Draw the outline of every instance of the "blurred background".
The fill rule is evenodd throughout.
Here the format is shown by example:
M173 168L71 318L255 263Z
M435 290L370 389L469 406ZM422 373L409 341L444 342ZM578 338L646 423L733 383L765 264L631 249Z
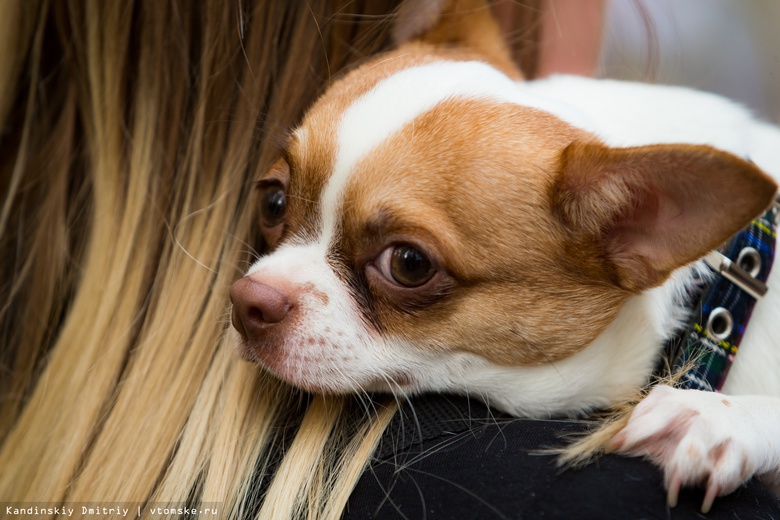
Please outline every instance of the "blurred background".
M600 60L596 72L596 76L690 86L719 93L741 102L762 118L780 123L780 0L606 0Z

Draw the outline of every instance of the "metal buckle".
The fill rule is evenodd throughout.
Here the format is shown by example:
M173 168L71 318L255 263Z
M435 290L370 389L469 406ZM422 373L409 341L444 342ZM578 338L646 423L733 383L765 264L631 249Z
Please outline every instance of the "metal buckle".
M759 280L754 278L746 271L734 262L724 255L717 251L712 251L702 259L713 269L725 277L757 300L761 299L768 291L766 284Z

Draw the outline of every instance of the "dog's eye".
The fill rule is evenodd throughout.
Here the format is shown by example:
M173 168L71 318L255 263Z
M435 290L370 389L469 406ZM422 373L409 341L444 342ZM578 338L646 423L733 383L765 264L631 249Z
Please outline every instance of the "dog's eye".
M402 286L411 288L421 286L431 279L436 271L430 259L416 247L408 244L400 244L385 249L377 259L377 267L386 278Z
M277 184L273 184L264 188L261 198L261 215L264 225L269 228L275 227L283 222L286 210L286 196L283 187Z

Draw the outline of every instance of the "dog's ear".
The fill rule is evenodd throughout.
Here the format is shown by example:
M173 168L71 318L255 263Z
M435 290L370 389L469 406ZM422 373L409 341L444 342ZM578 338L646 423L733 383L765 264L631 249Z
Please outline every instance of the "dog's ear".
M611 148L598 144L573 143L564 150L560 159L560 170L552 190L553 209L572 235L573 244L590 244L607 263L607 270L614 283L627 290L635 292L661 284L672 271L703 256L723 243L768 207L777 189L776 183L752 163L708 146L698 145L657 145L629 148Z
M511 54L498 24L492 14L491 9L486 0L407 0L399 6L392 35L396 46L417 42L421 42L438 46L457 48L480 55L497 68L515 80L523 77L520 70L511 58Z

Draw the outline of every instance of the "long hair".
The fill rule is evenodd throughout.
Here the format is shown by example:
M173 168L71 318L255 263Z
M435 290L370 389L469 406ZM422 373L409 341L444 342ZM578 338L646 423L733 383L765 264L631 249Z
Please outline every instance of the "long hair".
M285 134L330 79L347 67L387 45L395 1L310 0L303 2L264 0L125 0L10 0L0 2L0 293L0 497L4 502L218 503L221 517L338 517L396 407L392 404L355 405L353 399L304 396L239 359L230 345L228 288L255 256L256 228L251 185L276 157Z

